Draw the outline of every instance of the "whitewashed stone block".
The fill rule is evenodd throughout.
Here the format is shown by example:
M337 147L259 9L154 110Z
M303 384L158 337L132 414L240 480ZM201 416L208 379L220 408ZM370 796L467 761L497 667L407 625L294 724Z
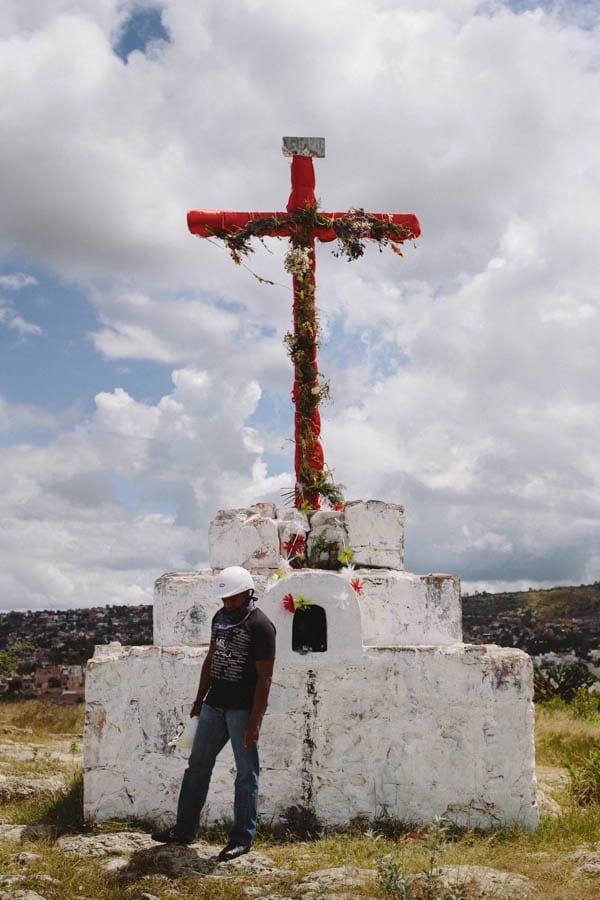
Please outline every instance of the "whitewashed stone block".
M221 510L210 524L209 533L209 553L211 566L217 570L234 565L240 565L252 570L261 569L276 569L279 563L280 551L277 522L273 518L263 516L250 510Z
M328 617L338 617L345 606L356 604L362 635L358 643L377 646L424 644L438 645L451 644L462 639L462 623L459 578L448 575L419 575L382 569L357 569L348 573L301 569L275 582L264 572L253 572L259 603L269 616L279 614L282 597L288 592L306 594L312 598L324 595L323 603ZM200 646L210 642L210 620L221 604L213 598L211 569L195 573L169 573L156 580L154 595L154 643L161 646ZM357 578L363 591L357 595L350 585L352 577ZM287 622L287 612L282 621Z
M403 506L376 500L346 502L344 514L348 542L354 553L354 564L369 567L388 567L402 571L404 564L404 529L405 519Z
M277 516L277 509L276 504L269 502L259 502L249 507L249 512L253 515L257 515L268 518L275 519Z
M260 601L265 591L277 588L278 604L282 595L291 591L316 595L314 588L306 587L325 577L326 590L332 592L326 605L339 609L348 604L348 598L358 603L362 632L362 642L367 645L448 644L461 640L462 634L459 578L448 575L432 575L420 576L405 572L362 569L345 574L304 569L293 572L286 578L273 582L269 574L253 572L258 598L265 610L265 600ZM167 573L156 580L154 594L154 643L161 646L200 646L210 642L210 620L221 604L212 595L213 579L212 570L205 569L199 572ZM357 596L350 586L351 577L358 578L363 592Z
M210 626L212 617L222 604L219 600L215 600L212 595L213 577L211 569L205 569L198 572L182 573L166 573L155 581L153 604L153 637L155 645L164 646L202 646L210 643Z
M535 791L531 660L521 651L490 646L459 646L368 649L357 658L329 662L326 654L312 654L284 663L285 649L280 645L270 703L261 732L260 814L265 820L280 820L292 805L310 809L324 823L343 825L358 813L373 818L383 812L402 821L426 824L439 815L469 828L516 824L532 829L538 820ZM186 751L166 748L168 742L187 719L206 649L141 647L115 649L89 661L86 682L87 711L84 744L84 809L86 820L141 818L163 825L173 822L181 777L186 764ZM215 767L205 815L209 823L231 815L233 796L233 759L227 747Z
M462 640L462 611L460 595L460 580L457 576L432 574L421 576L402 571L379 569L360 569L355 572L363 587L358 600L361 613L363 643L367 645L386 646L424 644L439 645L452 644Z
M210 643L210 627L213 616L222 605L221 601L213 597L213 587L214 579L211 569L205 569L196 572L176 573L167 573L155 581L153 607L153 640L156 645L168 647L173 646L202 646ZM259 600L271 578L268 574L254 572L253 578Z

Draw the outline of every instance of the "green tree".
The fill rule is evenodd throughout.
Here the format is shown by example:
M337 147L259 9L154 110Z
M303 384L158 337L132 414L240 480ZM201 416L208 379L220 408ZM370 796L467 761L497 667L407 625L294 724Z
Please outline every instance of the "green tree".
M19 659L23 652L35 649L33 645L29 643L20 643L15 645L7 651L0 651L0 677L8 677L12 676L17 667Z

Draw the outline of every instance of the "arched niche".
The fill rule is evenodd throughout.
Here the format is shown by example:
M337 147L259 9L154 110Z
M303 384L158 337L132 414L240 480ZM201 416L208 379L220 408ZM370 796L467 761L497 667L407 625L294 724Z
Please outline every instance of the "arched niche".
M314 604L308 607L296 610L293 615L292 630L292 652L303 654L310 652L327 652L327 618L325 610L322 606Z

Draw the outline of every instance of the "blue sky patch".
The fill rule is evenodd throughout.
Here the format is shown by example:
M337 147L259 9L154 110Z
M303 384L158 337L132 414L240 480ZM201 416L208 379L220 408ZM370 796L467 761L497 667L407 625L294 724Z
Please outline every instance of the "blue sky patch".
M139 51L145 54L149 44L161 41L170 42L170 37L162 22L162 10L158 7L143 7L132 11L121 30L117 41L113 46L114 53L126 63L130 54L135 51Z

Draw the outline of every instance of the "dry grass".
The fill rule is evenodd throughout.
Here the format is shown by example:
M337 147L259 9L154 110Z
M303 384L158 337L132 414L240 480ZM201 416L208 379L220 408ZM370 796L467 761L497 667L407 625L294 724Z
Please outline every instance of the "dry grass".
M390 853L408 876L428 868L431 851L431 832L414 833L384 820L371 826L349 829L344 833L325 835L311 841L287 840L262 826L254 848L266 854L277 867L291 871L269 890L258 877L249 876L241 882L229 877L207 882L195 877L173 877L152 870L127 882L101 871L99 859L64 856L52 841L19 846L5 841L0 848L0 870L3 875L19 875L18 888L36 890L49 900L67 900L82 896L99 900L136 900L144 891L165 899L177 896L181 900L246 898L245 887L253 887L264 896L276 892L283 897L302 897L301 878L317 870L347 865L376 870L377 858ZM600 876L575 875L575 851L600 847L600 804L578 809L557 786L557 793L564 810L559 818L543 817L539 829L528 833L515 828L482 833L469 832L447 833L439 848L438 865L482 865L526 875L532 882L532 900L584 900L600 896ZM83 708L52 708L31 701L0 706L0 771L11 765L21 773L45 774L56 764L53 771L65 773L65 789L45 800L0 806L0 819L5 822L50 823L59 832L85 830L81 818L81 778L79 764ZM567 710L536 710L536 738L538 761L546 771L559 773L600 744L600 723L576 718ZM374 875L362 896L388 898ZM25 870L15 857L24 849L41 855ZM72 758L56 758L56 747L67 748L75 744L78 751ZM104 831L131 828L131 824L115 823L87 831ZM19 745L25 748L25 757L17 761L9 754ZM44 874L60 880L60 887L39 879ZM224 839L216 828L210 837L218 843ZM331 889L321 897L336 897Z
M594 746L600 745L600 721L578 718L567 708L554 709L537 706L535 730L536 736L536 761L538 765L564 767L589 753Z
M80 739L82 734L85 714L84 704L68 705L51 704L38 700L26 700L22 701L0 701L0 734L10 739L20 740L19 735L30 735L26 740L45 742L53 735L72 735Z

